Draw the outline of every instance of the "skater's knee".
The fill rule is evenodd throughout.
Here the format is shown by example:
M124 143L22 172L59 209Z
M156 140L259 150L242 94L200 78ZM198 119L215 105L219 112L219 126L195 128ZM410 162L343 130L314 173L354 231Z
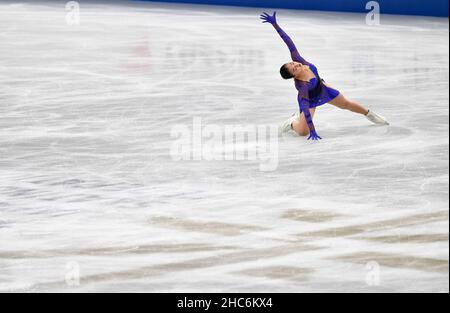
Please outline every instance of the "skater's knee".
M303 130L301 131L299 131L298 134L300 136L307 136L309 133L309 131Z
M292 124L292 129L300 136L307 136L309 133L309 129L305 121L303 120L295 120Z
M300 136L307 136L309 133L309 129L305 122L304 124L303 124L299 127L296 129L297 134Z
M347 100L346 100L342 102L340 108L344 110L350 110L351 104L351 102Z

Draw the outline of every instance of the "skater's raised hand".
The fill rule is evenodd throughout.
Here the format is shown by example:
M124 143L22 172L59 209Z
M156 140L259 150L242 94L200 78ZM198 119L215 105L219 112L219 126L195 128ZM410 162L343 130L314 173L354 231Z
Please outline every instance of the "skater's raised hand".
M277 24L276 16L277 12L275 11L272 16L265 12L262 13L260 17L264 24L265 23L269 23L273 25Z
M315 130L311 130L313 131L310 131L310 137L309 135L308 140L310 140L310 139L314 141L316 141L322 139L317 133Z
M294 43L290 37L284 32L278 24L277 21L277 17L276 19L277 12L275 11L272 16L265 12L261 14L260 18L263 22L264 23L270 23L275 29L279 35L281 37L288 47L291 54L291 57L293 61L301 63L305 65L309 65L309 61L308 63L299 53Z

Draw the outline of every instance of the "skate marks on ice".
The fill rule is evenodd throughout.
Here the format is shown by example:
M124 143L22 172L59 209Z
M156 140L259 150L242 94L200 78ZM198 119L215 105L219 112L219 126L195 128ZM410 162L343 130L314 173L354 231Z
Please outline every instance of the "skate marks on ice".
M322 223L329 222L341 216L341 215L331 212L313 210L295 209L293 210L289 210L282 215L282 219L283 218L295 221L300 221L312 223Z
M448 243L449 239L448 233L440 233L414 234L414 233L377 236L370 236L367 234L372 233L388 231L397 231L404 228L438 222L444 222L449 220L449 211L433 212L413 215L370 223L340 227L331 228L310 232L298 234L299 238L314 240L337 238L342 238L346 237L351 240L368 241L385 244L403 244L407 245L414 244L423 244ZM328 260L348 262L363 265L373 261L377 262L382 266L403 269L409 269L427 272L434 272L448 274L449 270L449 262L448 260L393 253L383 253L370 251L344 255L327 257Z
M270 229L251 225L240 225L227 223L215 222L203 222L172 217L165 217L161 216L159 217L153 217L148 220L150 224L171 229L179 229L185 231L198 232L214 234L226 236L237 236L247 232L251 232L266 231Z
M323 244L314 245L315 240L347 237L352 240L377 240L378 237L364 237L367 233L413 226L442 221L448 218L448 212L442 211L423 214L417 214L409 217L384 220L374 223L369 223L345 227L331 228L297 235L299 239L298 243L286 244L280 244L271 248L251 249L235 246L216 246L196 244L172 245L151 245L136 247L113 247L101 249L69 250L55 250L40 252L35 254L22 251L0 255L0 259L17 258L49 258L57 256L80 255L89 255L93 256L139 254L218 251L218 255L162 264L140 267L129 270L118 271L82 276L82 286L104 283L123 282L138 280L146 281L169 274L199 270L203 270L230 265L239 268L247 262L256 262L262 259L266 262L272 258L276 258L293 254L317 251L333 248ZM439 259L413 256L404 254L386 253L368 251L350 254L324 257L323 260L329 260L362 265L375 261L381 265L387 267L438 273L448 273L448 261ZM158 222L170 229L178 228L184 232L203 232L221 236L239 236L249 231L268 230L250 225L240 226L236 224L213 222L208 223L168 218L154 217L149 221ZM281 265L273 266L262 265L242 270L225 270L229 274L239 276L241 275L278 281L306 282L314 275L315 269L306 267L286 266ZM385 236L379 238L392 243L430 243L438 241L448 241L448 235L444 234L397 236L397 241ZM305 223L305 215L309 223L319 225L318 220L329 221L337 216L326 212L318 214L319 218L311 218L312 211L301 209L289 210L281 216ZM49 290L66 287L63 282L54 281L35 285L31 290ZM220 231L211 231L212 227L226 227ZM232 252L222 253L227 250Z
M231 246L216 246L205 244L188 244L165 244L143 245L127 247L123 246L99 248L73 249L66 249L34 250L26 250L4 251L0 252L0 260L13 259L40 259L60 257L91 256L95 256L99 257L103 256L140 255L162 253L184 253L205 252L214 251L235 250L239 250L239 247Z
M366 137L370 136L381 137L391 136L390 141L396 141L401 142L415 134L415 131L409 128L400 126L392 125L392 124L388 126L372 125L358 126L360 127L351 126L347 127L347 126L334 127L333 132L333 137L338 138L346 137L346 138L366 136Z
M353 254L344 255L331 259L334 260L349 262L363 265L374 261L378 263L382 266L384 266L401 269L409 269L430 272L434 272L448 274L449 272L449 264L448 260L444 260L432 258L419 257L415 256L397 254L370 252L362 252Z
M285 281L301 282L308 281L310 277L314 272L314 270L310 268L304 268L288 266L275 266L271 267L265 267L250 269L245 270L236 272L235 274L240 275L244 275L253 277Z
M284 245L269 248L253 249L243 249L240 251L202 258L197 258L190 260L142 267L129 270L113 272L108 272L103 274L87 275L82 277L82 282L83 286L96 283L115 282L122 282L140 279L140 280L153 279L160 276L181 272L212 268L230 265L235 265L246 262L258 261L262 259L266 260L271 258L275 258L303 252L320 250L322 247L301 243ZM62 281L55 281L54 282L42 283L33 286L32 290L49 290L65 288L66 286ZM296 274L302 273L305 274L310 273L314 270L308 269L296 269ZM271 269L273 274L275 269ZM247 272L248 275L253 272Z
M439 233L437 234L410 234L404 235L400 234L387 236L365 237L354 237L354 239L362 240L366 240L383 243L406 243L404 244L413 243L417 243L421 244L426 243L445 242L449 242L449 233Z
M301 238L320 238L343 237L385 230L394 230L400 228L442 221L447 221L449 218L449 211L440 211L438 212L434 212L418 214L405 217L401 217L392 219L369 223L338 227L303 233L296 235Z

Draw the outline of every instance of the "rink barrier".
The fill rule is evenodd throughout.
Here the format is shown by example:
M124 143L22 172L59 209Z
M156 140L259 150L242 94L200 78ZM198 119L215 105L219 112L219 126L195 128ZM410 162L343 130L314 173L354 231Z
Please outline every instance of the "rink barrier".
M216 5L243 6L252 7L272 8L293 9L309 10L330 11L353 12L365 13L369 11L366 6L371 0L161 0L157 1L149 0L140 0L143 1L177 3L211 4ZM378 0L382 14L417 15L426 16L449 17L449 0Z

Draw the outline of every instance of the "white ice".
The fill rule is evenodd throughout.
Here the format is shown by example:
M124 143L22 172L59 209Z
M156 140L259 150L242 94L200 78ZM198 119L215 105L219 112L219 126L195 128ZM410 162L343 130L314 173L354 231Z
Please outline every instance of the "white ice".
M65 2L0 2L0 291L38 291L97 292L101 291L196 292L334 292L448 292L449 228L449 28L448 19L381 15L381 25L367 25L365 14L352 14L279 10L279 22L292 37L303 55L317 66L323 78L349 98L360 102L390 120L391 127L372 126L364 117L326 105L319 108L315 117L316 127L323 140L315 144L291 135L278 138L278 167L272 171L261 171L259 161L178 161L173 158L171 130L177 125L191 126L194 119L201 118L204 125L278 125L297 109L294 85L281 79L277 72L281 64L290 60L288 51L273 29L257 20L261 9L132 2L98 3L81 2L79 26L76 22L76 11L66 12Z

